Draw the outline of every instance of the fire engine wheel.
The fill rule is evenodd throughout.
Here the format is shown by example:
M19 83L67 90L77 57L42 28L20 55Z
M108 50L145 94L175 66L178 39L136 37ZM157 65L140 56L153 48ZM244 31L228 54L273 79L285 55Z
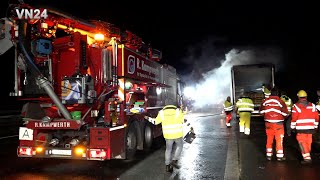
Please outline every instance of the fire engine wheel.
M147 123L144 130L144 150L147 151L151 149L153 142L153 131L151 126L150 123Z
M129 126L126 136L126 155L127 159L132 159L134 156L136 152L137 148L137 133L133 123Z

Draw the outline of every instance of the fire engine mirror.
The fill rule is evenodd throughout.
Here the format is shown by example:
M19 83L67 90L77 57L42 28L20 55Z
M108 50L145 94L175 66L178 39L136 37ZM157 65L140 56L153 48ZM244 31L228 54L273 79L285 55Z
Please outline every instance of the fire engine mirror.
M2 19L0 21L0 40L5 38L5 21L6 20Z
M7 51L13 46L13 44L11 40L11 36L10 31L12 26L13 26L12 22L7 19L8 18L2 18L4 19L0 19L0 55L4 54Z

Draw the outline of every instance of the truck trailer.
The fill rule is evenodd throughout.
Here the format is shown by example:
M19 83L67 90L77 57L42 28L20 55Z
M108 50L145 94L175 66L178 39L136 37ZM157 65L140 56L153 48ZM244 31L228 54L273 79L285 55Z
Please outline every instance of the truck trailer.
M113 159L127 159L132 158L137 150L150 150L155 138L162 136L161 124L156 126L145 120L144 115L155 117L166 104L182 105L182 92L180 80L175 68L169 65L160 63L162 52L143 42L139 36L127 30L121 30L111 23L95 20L84 20L50 8L35 7L22 3L10 5L8 17L1 19L0 28L0 54L4 54L10 48L15 48L14 68L13 73L15 78L14 91L9 95L16 96L24 103L21 113L25 125L19 129L19 145L16 152L19 157L76 159L101 161ZM41 18L21 17L23 10L39 11Z
M259 113L260 104L264 98L264 94L262 90L262 85L269 88L273 88L275 85L274 79L275 71L275 65L267 63L261 63L263 64L258 64L236 65L232 66L231 71L231 100L234 105L241 96L245 92L249 93L249 97L253 100L254 106L254 110L251 116L261 116Z

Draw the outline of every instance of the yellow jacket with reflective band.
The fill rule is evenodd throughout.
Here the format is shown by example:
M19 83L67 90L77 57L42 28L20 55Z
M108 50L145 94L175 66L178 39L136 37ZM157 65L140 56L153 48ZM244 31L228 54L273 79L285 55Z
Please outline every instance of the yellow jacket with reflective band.
M266 96L270 96L271 94L270 90L268 88L264 87L262 90Z
M253 101L249 98L244 97L239 99L238 100L236 104L237 108L238 108L238 112L253 112L254 110L254 106Z
M233 110L233 106L232 103L226 100L223 105L224 105L224 111L232 111Z
M287 106L288 112L291 113L292 108L293 104L292 100L287 96L286 95L282 95L280 98L284 101Z
M171 105L167 105L169 106L165 106L162 110L160 110L156 118L155 119L155 123L156 125L162 123L162 127L163 135L165 139L174 139L181 138L183 135L183 131L184 115L181 109L177 108L178 107Z
M320 110L320 98L316 104L316 107L319 112Z

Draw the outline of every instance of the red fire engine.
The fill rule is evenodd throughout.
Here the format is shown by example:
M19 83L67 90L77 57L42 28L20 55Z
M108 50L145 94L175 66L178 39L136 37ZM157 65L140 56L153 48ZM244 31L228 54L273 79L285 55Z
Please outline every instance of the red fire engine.
M15 83L14 90L11 94L26 102L22 110L22 114L25 126L19 129L19 145L17 152L19 157L61 158L68 159L102 160L131 158L137 150L149 150L155 138L162 135L161 125L155 126L144 119L145 115L155 117L165 104L181 104L181 88L175 68L169 65L160 64L161 52L144 43L141 38L129 31L123 31L109 23L98 21L85 21L55 10L39 8L45 14L45 18L31 19L19 18L15 12L22 12L21 9L35 9L26 4L19 4L11 6L11 16L1 20L0 55L13 46L15 47Z

